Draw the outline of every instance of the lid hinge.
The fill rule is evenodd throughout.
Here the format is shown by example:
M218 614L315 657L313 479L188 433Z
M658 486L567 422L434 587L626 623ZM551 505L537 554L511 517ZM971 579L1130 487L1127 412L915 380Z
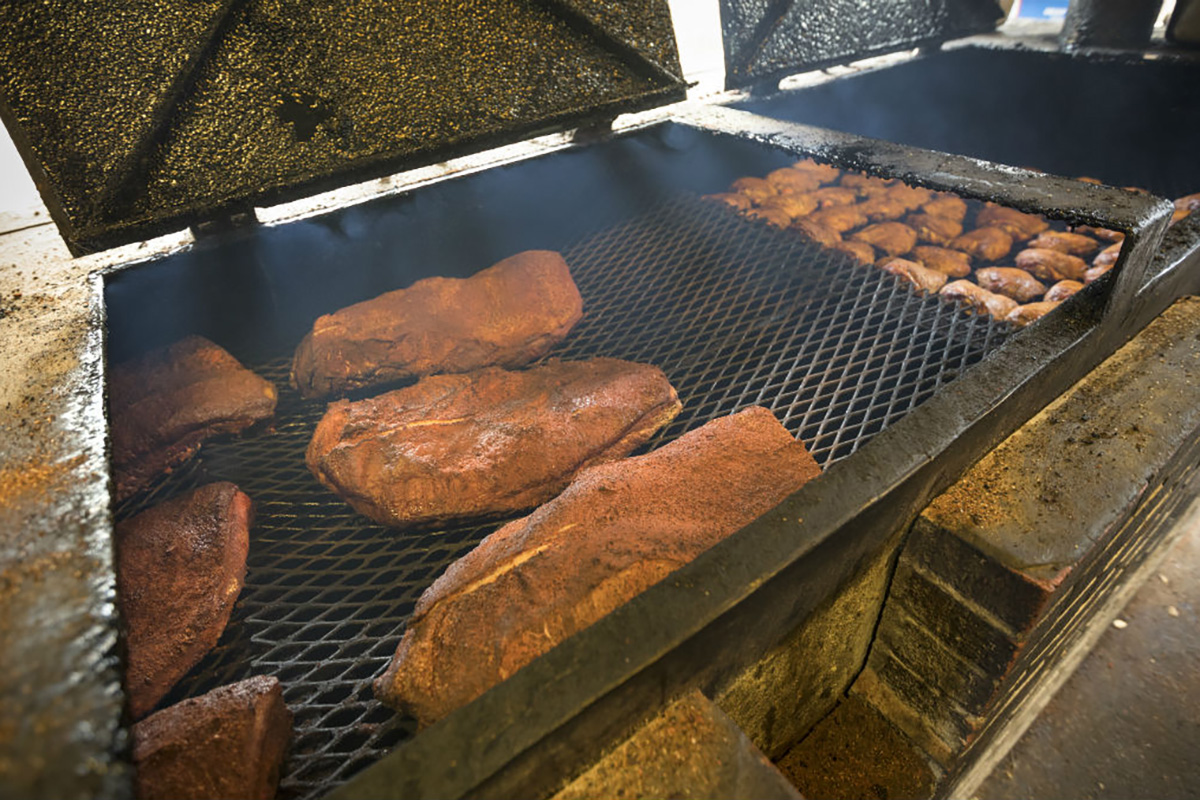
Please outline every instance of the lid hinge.
M190 231L193 237L197 241L228 233L232 231L241 231L257 226L259 223L253 206L248 207L224 208L215 216L190 226Z

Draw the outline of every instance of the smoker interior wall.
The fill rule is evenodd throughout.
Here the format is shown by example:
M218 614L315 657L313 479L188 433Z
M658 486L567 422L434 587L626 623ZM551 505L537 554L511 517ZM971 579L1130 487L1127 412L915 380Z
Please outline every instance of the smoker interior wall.
M1200 117L1200 64L1069 57L1060 54L970 47L919 58L910 62L747 103L744 107L768 116L944 151L1070 176L1091 175L1113 185L1139 185L1167 198L1200 190L1200 160L1195 159Z
M589 232L645 211L675 193L721 191L736 177L761 174L791 161L786 155L748 142L666 123L603 143L502 167L307 220L254 230L231 241L202 243L191 250L114 274L106 284L109 360L116 361L192 332L210 337L244 360L255 360L295 346L318 316L431 275L467 276L514 252L534 248L558 249Z

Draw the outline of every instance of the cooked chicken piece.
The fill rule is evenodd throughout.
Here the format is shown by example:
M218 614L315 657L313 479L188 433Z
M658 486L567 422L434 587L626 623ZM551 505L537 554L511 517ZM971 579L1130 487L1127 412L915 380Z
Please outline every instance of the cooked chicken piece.
M1194 193L1176 199L1174 202L1176 209L1185 209L1189 211L1196 211L1200 210L1200 193Z
M1028 247L1054 250L1076 256L1083 257L1095 252L1100 246L1096 240L1082 234L1049 230L1042 233L1028 243Z
M960 278L968 276L971 272L970 257L966 253L941 247L923 245L915 247L912 251L911 257L925 266L943 273L952 278Z
M1027 303L1046 293L1046 286L1024 270L1010 267L992 267L976 270L975 279L982 288L1011 298L1020 303Z
M810 192L818 188L822 182L815 174L788 167L772 171L766 177L766 181L773 186L778 193L803 193Z
M943 273L927 268L920 264L906 259L898 258L892 258L883 265L882 269L914 285L919 290L930 294L938 292L947 281L947 276Z
M961 223L965 217L968 209L966 202L960 198L946 195L936 197L923 205L920 209L927 214L947 218Z
M852 205L857 201L857 193L853 189L837 186L831 186L817 190L811 194L818 201L821 208L825 208L833 206Z
M903 220L905 224L915 230L920 241L936 245L944 245L953 238L962 234L963 226L952 219L924 213L909 215Z
M860 197L873 197L885 193L889 185L886 181L877 177L856 173L844 173L839 182L840 186L854 190Z
M1088 266L1081 258L1053 250L1041 248L1027 248L1017 254L1015 260L1016 266L1039 278L1051 281L1066 279L1078 280L1082 277Z
M1116 263L1120 254L1122 243L1118 242L1102 250L1092 261L1092 266L1106 266L1110 267Z
M1039 319L1044 315L1059 305L1059 301L1045 301L1021 305L1010 311L1005 320L1019 328L1023 327Z
M981 261L994 261L1004 257L1010 252L1013 242L1012 237L999 228L991 227L981 227L953 239L947 243L947 247L964 252Z
M1063 280L1056 283L1047 290L1044 296L1043 300L1047 302L1060 302L1068 298L1083 288L1084 284L1079 281L1073 280Z
M806 216L818 208L817 200L812 193L796 193L776 195L765 200L761 205L762 209L775 208L786 214L790 220Z
M906 205L901 201L889 198L884 194L880 194L863 201L855 207L870 220L876 222L900 219L907 211Z
M753 206L753 202L745 195L734 192L729 193L718 193L703 195L701 199L719 202L740 211L747 210Z
M994 319L1003 320L1018 304L1010 298L989 291L967 280L958 280L946 284L940 291L939 295L948 300L967 305L978 313L986 313L991 315Z
M999 228L1017 240L1025 240L1049 228L1048 222L1038 215L1021 212L1014 209L989 203L977 214L976 221L977 226L987 226Z
M1125 191L1141 195L1147 195L1151 194L1149 191L1143 188L1134 186L1127 186L1121 188Z
M1070 227L1072 232L1092 236L1105 241L1114 243L1124 241L1125 235L1123 232L1114 230L1084 225Z
M1190 215L1190 210L1185 208L1177 208L1173 213L1169 225L1173 225Z
M772 206L764 205L744 212L744 216L751 219L763 220L772 227L781 228L786 228L791 224L792 218L788 213L778 207Z
M798 162L791 168L815 175L822 182L826 184L836 182L841 174L841 170L831 165L823 164L818 164L810 158Z
M915 210L933 199L934 193L928 189L910 186L901 182L888 188L884 198L904 204L906 211Z
M761 178L753 177L744 177L735 181L731 186L732 191L743 194L756 203L761 203L767 198L778 193L774 185Z
M813 221L826 226L840 233L844 233L867 223L867 217L855 206L835 206L812 213L808 218Z
M1113 265L1109 264L1107 265L1093 266L1086 271L1084 277L1084 283L1089 284L1100 278L1112 270Z
M1095 185L1102 185L1102 181L1093 177L1083 176L1079 176L1075 180Z
M863 264L868 265L875 263L875 249L870 245L861 241L840 241L829 245L834 249L847 253Z
M799 231L810 239L823 246L830 247L842 241L840 233L825 225L815 221L810 217L797 219L792 225L792 229Z
M898 256L910 252L917 241L917 233L910 227L898 222L884 222L867 226L850 237L854 240L861 241L879 248L889 255Z

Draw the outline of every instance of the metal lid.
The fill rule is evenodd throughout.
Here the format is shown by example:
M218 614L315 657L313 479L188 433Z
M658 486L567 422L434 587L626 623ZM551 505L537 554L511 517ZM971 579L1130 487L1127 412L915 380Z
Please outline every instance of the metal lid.
M997 0L720 0L725 51L727 87L734 88L822 67L992 30L1005 18Z
M114 0L102 3L49 0L39 3L0 3L0 25L7 43L0 51L0 111L68 245L76 254L144 238L258 204L276 202L684 97L684 91L667 0L412 0L346 0L293 4L270 0Z

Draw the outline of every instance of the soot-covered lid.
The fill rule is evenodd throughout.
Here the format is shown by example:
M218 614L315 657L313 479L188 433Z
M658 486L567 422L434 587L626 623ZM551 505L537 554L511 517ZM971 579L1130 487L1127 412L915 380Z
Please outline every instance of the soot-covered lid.
M728 87L735 88L799 72L847 62L871 56L993 30L1005 16L997 0L720 0Z
M0 3L0 25L6 40L0 51L0 111L69 246L76 254L153 236L257 203L275 202L684 97L684 91L667 0L321 0L305 4L265 0L41 0Z

